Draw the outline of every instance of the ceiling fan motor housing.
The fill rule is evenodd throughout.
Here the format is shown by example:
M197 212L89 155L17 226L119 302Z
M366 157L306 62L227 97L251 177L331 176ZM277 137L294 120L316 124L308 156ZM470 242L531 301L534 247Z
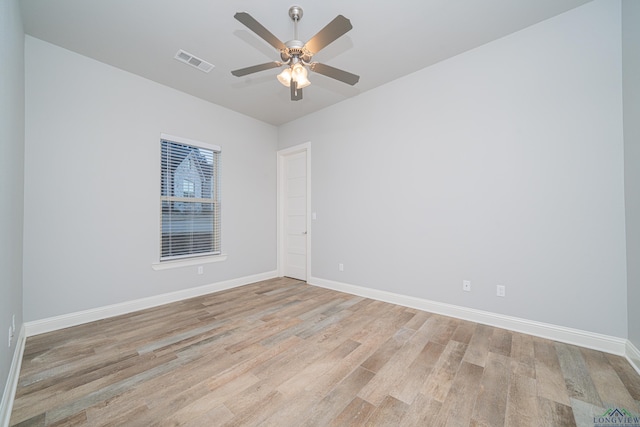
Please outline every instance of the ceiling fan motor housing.
M280 51L281 59L285 62L289 61L291 58L295 57L300 59L307 63L311 60L312 54L305 49L304 48L304 42L297 40L290 40L285 43L286 49Z

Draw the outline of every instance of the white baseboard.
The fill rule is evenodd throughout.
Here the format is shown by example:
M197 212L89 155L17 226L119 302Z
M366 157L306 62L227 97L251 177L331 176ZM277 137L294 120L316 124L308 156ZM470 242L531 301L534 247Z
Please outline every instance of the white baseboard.
M237 287L252 283L277 277L277 270L225 281L183 290L125 302L117 304L82 311L24 323L27 337L99 320L183 300L207 294Z
M504 315L383 291L314 277L310 277L308 283L317 286L430 312L511 330L618 355L625 356L636 371L640 374L640 350L626 339ZM83 311L25 323L21 329L12 367L0 410L0 421L4 420L6 406L7 399L13 401L26 337L61 329L161 305L278 277L277 270L258 274L179 291ZM14 390L7 394L7 389L11 384ZM12 373L16 376L12 384Z
M625 356L629 362L634 368L640 376L640 350L636 347L629 341L627 341Z
M309 284L382 301L443 315L515 331L570 344L576 345L622 356L627 356L630 344L626 339L565 327L504 315L414 297L327 280L314 277L310 277ZM637 365L633 366L637 369Z
M6 427L9 426L10 418L18 382L25 345L26 337L25 326L23 325L20 330L16 343L16 348L14 349L14 353L7 380L0 404L0 426Z

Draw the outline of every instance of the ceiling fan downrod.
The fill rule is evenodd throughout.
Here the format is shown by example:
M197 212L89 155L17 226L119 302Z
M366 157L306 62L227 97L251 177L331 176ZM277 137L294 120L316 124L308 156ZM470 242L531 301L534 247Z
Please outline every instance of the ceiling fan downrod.
M288 41L285 43L286 49L281 51L281 59L292 67L295 63L290 60L294 58L305 63L311 58L305 58L305 53L303 49L305 44L298 39L298 21L303 17L303 11L301 7L294 5L289 10L289 15L294 23L294 35L293 39Z
M294 24L294 39L298 41L298 30L297 25L298 21L302 18L303 14L303 9L299 6L295 5L290 8L288 13L291 19L293 20Z

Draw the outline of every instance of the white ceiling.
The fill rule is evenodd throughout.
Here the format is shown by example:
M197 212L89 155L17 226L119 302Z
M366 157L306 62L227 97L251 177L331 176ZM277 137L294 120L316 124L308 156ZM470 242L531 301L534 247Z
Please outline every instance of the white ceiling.
M278 0L20 0L26 34L38 38L274 125L285 123L353 96L586 3L591 0L334 0L312 1ZM275 79L279 69L273 69L240 78L230 75L232 70L280 59L276 50L232 17L236 11L246 11L284 42L293 38L293 24L288 15L288 8L298 3L305 12L298 25L299 39L306 41L340 13L351 20L352 30L314 56L314 60L360 75L360 83L350 86L313 72L309 75L312 85L305 89L303 101L290 101L290 92ZM208 74L177 61L173 57L180 48L215 65L214 69Z

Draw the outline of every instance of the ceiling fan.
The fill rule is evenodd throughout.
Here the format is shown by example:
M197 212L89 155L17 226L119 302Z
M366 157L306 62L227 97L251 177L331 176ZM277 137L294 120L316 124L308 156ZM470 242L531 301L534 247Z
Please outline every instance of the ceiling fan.
M312 56L353 28L349 20L341 15L337 16L306 43L298 40L297 24L304 12L300 6L292 6L288 13L294 24L294 39L283 43L249 14L245 12L239 12L234 15L235 18L279 51L281 61L274 61L235 70L231 72L234 76L239 77L266 70L283 66L288 66L276 77L280 82L291 90L291 101L302 99L302 89L310 85L307 68L315 72L354 86L359 80L359 76L340 69L316 62L311 62Z

